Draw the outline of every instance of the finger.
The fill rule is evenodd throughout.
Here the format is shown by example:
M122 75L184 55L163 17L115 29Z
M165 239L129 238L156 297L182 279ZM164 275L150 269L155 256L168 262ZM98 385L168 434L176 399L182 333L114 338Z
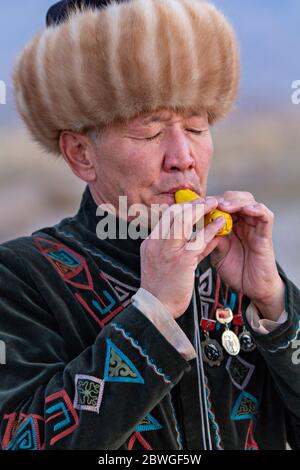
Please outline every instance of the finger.
M272 232L272 228L274 220L274 213L263 204L261 203L255 203L255 204L244 206L242 209L243 214L250 216L249 219L250 224L255 227L258 236L264 236L268 235Z
M169 232L170 232L170 228L173 223L174 218L177 212L178 213L183 210L182 209L179 204L174 204L170 206L162 213L162 214L158 222L155 226L151 233L150 232L149 238L153 239L168 238Z
M255 200L251 193L244 193L244 197L234 198L236 199L229 198L219 199L219 202L218 207L220 207L222 211L223 210L229 212L235 212L240 209L246 205L254 204Z
M223 217L219 217L215 219L204 228L198 231L191 241L187 242L184 249L188 252L193 252L197 254L201 254L206 248L206 247L214 238L218 232L226 223L225 219Z
M224 201L249 201L249 204L252 200L254 203L255 199L255 198L252 193L251 193L247 191L226 191L221 195L221 199L223 198Z
M204 224L204 215L210 211L217 207L217 201L213 198L207 198L206 200L200 199L196 200L191 203L181 203L180 205L181 211L179 211L175 214L172 226L170 228L170 238L181 241L181 247L190 239L193 234L193 227L200 222L200 227L198 228L203 228Z
M193 201L192 206L192 212L190 213L187 212L188 216L184 222L185 230L184 235L185 233L185 238L184 242L188 242L193 234L193 227L195 226L198 231L204 228L204 215L210 212L217 207L217 199L209 197L200 203L196 201L198 200Z

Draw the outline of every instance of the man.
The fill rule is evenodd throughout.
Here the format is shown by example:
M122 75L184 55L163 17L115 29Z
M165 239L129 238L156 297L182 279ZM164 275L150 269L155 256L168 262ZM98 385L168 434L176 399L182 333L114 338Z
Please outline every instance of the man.
M238 49L231 25L211 4L196 0L133 0L118 3L99 1L59 2L48 11L46 31L39 33L21 54L14 75L18 108L34 138L48 151L62 155L73 172L87 184L78 213L55 225L3 244L0 249L1 335L7 347L7 363L1 367L0 406L2 449L284 449L287 439L293 448L300 448L300 373L294 359L293 341L299 336L299 291L275 260L272 242L273 213L246 191L232 191L206 198L207 179L213 153L210 129L215 120L226 115L235 100L239 79ZM157 224L142 239L119 236L125 221L118 210L119 196L127 196L128 207L140 203L150 210L153 204L167 204ZM187 187L201 196L182 210L193 215L188 230L180 238L157 236L167 215L172 222L167 231L179 225L179 205L173 204L175 191ZM198 221L197 206L206 214L217 208L232 214L234 230L225 237L215 236L225 223L221 216L200 230L203 242L191 248L192 226ZM97 213L97 206L106 203L116 223L116 236L103 237L105 212ZM223 338L229 336L231 347Z

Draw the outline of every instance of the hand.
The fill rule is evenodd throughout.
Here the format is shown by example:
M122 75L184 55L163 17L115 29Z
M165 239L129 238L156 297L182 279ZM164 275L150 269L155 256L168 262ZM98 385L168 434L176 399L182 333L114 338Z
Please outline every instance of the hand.
M207 198L205 201L198 199L188 204L173 204L164 212L159 222L151 233L141 244L141 286L157 297L164 305L174 318L180 317L187 309L191 300L194 285L195 271L199 263L216 247L219 238L215 236L225 223L224 218L218 218L203 228L199 230L195 241L189 241L195 223L202 218L203 214L206 214L217 207L218 201L213 198ZM196 212L196 204L202 204L203 211ZM190 222L186 226L186 230L183 231L183 220ZM174 233L179 236L174 237Z
M264 204L256 202L252 194L248 192L228 191L220 196L214 196L219 200L218 208L232 214L234 224L232 232L224 237L218 237L218 243L211 255L212 262L223 281L236 291L241 291L252 300L264 317L276 321L284 309L284 284L277 270L273 248L272 235L274 215Z

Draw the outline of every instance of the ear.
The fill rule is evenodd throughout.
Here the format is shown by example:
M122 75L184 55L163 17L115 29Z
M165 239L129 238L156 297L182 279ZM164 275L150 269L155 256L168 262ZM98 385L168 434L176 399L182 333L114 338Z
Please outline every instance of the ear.
M96 177L96 173L93 162L95 160L95 156L96 151L94 146L90 139L85 135L70 131L62 131L60 135L59 142L60 149L63 157L75 175L87 183L90 182L95 181Z

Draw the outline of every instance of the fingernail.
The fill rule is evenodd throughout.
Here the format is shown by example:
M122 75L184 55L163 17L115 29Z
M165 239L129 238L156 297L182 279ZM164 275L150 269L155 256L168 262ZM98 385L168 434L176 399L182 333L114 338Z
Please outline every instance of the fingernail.
M217 201L215 197L208 196L206 199L206 202L209 203L216 203Z
M223 203L222 201L222 205L228 207L232 204L231 203L230 201L224 201Z

